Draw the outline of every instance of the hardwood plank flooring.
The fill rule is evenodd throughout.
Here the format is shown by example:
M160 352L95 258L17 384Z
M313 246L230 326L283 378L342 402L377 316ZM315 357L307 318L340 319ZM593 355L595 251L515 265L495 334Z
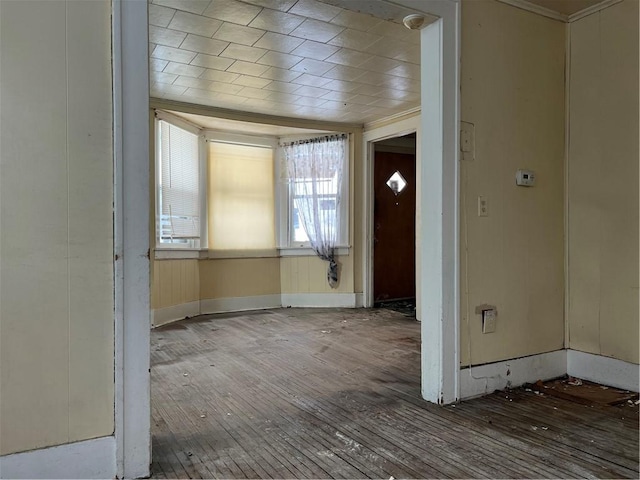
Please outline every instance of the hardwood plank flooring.
M152 390L153 478L505 478L638 478L638 406L629 403L617 406L586 405L518 389L444 407L428 404L420 396L420 325L415 320L387 309L283 309L266 311L203 316L158 328L152 331Z

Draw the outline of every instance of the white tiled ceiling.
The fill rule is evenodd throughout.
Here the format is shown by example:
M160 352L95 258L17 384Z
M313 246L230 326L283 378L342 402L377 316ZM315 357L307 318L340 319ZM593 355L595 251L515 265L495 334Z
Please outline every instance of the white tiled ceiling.
M406 29L398 21L406 12L397 8L382 12L385 20L337 6L335 0L175 0L149 0L150 73L152 97L265 114L340 122L363 123L416 107L420 104L419 32ZM345 5L358 5L358 1L352 0Z

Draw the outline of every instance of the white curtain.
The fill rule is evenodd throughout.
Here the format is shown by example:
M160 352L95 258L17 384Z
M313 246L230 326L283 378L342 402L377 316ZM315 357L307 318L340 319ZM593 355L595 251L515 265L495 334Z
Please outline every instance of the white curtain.
M346 135L336 135L299 141L283 145L284 159L294 205L312 248L320 258L329 262L327 278L331 287L336 288L338 281L338 269L334 253L340 233L339 231L341 223L340 212L343 169L346 162L348 147L348 139Z

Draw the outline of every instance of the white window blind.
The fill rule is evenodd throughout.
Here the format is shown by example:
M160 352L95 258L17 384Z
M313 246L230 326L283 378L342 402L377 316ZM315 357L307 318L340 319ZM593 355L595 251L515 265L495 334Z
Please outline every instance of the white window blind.
M192 133L161 120L159 150L160 162L158 162L160 170L159 221L161 242L171 243L200 237L199 164L198 137Z
M273 150L269 148L225 143L211 142L209 146L209 190L208 194L209 206L209 249L214 250L262 250L275 249L275 214L274 171Z

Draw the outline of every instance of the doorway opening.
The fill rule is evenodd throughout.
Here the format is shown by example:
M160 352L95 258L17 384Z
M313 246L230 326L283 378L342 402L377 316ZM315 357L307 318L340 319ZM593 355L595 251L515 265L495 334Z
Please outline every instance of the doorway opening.
M415 317L416 307L415 223L416 215L416 132L407 135L374 142L373 169L373 302L375 307L384 307L399 311L408 316Z

